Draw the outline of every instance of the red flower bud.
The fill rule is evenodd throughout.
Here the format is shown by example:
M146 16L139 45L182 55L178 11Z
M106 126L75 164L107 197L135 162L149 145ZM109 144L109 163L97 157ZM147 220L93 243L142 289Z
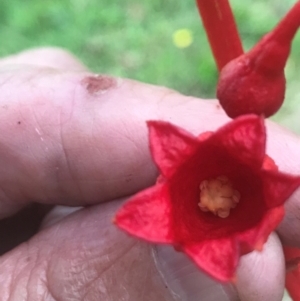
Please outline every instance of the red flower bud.
M221 104L228 116L234 118L240 115L252 113L268 117L276 113L283 103L285 92L285 83L284 68L290 52L291 44L293 38L300 24L300 0L276 27L272 32L263 37L253 49L228 63L221 71L217 91L217 96Z

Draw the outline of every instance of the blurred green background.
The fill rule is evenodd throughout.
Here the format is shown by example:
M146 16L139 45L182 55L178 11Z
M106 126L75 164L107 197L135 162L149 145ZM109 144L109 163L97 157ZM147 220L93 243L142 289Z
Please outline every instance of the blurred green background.
M218 75L194 1L154 0L145 2L138 0L115 1L111 0L12 0L0 2L0 38L1 42L0 55L4 56L31 47L51 45L67 48L76 55L95 72L107 73L112 75L126 77L150 83L167 86L188 95L207 97L214 97L216 81ZM230 0L232 5L245 49L249 49L253 45L276 24L286 11L297 1L295 0ZM291 128L295 131L300 132L300 124L297 117L300 98L298 84L300 61L300 33L294 42L292 54L286 68L288 87L285 105L275 119ZM189 47L179 48L173 43L173 36L176 31L182 29L188 29L192 35L193 40Z

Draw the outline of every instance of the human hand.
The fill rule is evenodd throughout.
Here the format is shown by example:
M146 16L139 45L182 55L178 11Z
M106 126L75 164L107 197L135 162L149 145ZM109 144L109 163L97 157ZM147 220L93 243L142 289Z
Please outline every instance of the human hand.
M169 121L196 134L209 130L214 130L229 120L215 101L206 101L181 95L174 91L132 81L94 75L88 72L82 64L65 52L53 49L40 49L4 59L0 63L0 170L0 217L13 220L20 209L34 202L46 207L55 206L42 222L40 230L30 239L4 254L0 259L0 300L63 300L129 300L134 301L171 300L240 300L244 301L281 300L284 287L284 259L280 240L276 234L272 234L261 253L255 252L243 256L237 272L237 286L216 283L198 270L186 257L167 246L154 246L126 235L111 224L114 214L128 196L154 183L157 176L157 171L149 155L146 121L156 119ZM300 139L268 121L268 154L273 157L281 170L289 173L300 174ZM299 231L300 230L299 189L286 205L287 214L278 231L281 239L285 243L300 246ZM7 219L0 226L0 231L6 235L1 242L1 248L5 250L7 241L26 231L26 225L17 230L12 223L7 229ZM35 210L27 212L32 220L41 221Z

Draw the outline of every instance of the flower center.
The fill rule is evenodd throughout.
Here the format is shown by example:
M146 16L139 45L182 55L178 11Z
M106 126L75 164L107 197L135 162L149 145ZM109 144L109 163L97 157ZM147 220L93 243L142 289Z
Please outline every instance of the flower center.
M228 217L232 208L235 208L240 199L240 193L233 188L232 184L226 176L220 176L215 179L202 181L199 187L200 189L200 201L198 205L202 212L207 212L209 211L218 216L222 218Z

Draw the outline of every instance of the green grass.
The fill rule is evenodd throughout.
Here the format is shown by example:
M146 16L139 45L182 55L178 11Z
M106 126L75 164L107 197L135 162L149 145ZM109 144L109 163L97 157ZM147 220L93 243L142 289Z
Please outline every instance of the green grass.
M213 97L218 74L193 0L185 1L163 0L154 0L150 1L130 0L119 1L113 0L11 0L0 2L0 36L1 42L0 55L4 56L27 48L48 45L60 46L68 49L76 55L95 72L106 73L170 87L188 95L207 97ZM245 48L249 49L261 36L272 28L296 0L231 0L234 11ZM287 68L288 89L287 96L287 102L277 120L284 122L285 118L295 113L299 91L297 87L300 67L300 41L299 36L294 43L294 49ZM175 31L182 28L188 28L193 33L193 42L189 48L179 49L173 44L172 36ZM300 129L293 127L296 131Z

